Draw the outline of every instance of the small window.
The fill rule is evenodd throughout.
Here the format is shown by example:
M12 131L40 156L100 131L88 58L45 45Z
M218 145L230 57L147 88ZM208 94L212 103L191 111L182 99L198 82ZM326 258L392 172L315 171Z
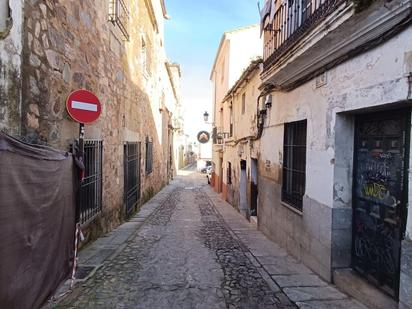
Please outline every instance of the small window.
M284 139L284 154L283 173L282 196L282 201L299 210L302 211L303 196L305 192L306 170L306 151L307 129L307 120L285 124Z
M246 93L243 93L242 98L242 115L245 114L246 106Z
M233 137L234 126L233 117L234 119L233 114L233 112L232 101L229 108L230 110L230 122L229 133L229 137Z
M151 139L147 138L146 139L146 173L147 175L152 173L153 169L153 143Z
M231 162L228 162L227 173L227 182L228 186L230 184L232 184L232 169Z

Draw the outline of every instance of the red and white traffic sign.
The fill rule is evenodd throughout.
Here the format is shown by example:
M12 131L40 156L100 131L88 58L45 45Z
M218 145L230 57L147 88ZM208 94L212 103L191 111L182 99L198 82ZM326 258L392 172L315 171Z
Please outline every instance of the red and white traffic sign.
M76 121L80 123L91 123L97 120L101 113L101 104L98 98L92 92L85 90L78 90L71 93L68 98L66 102L66 107L67 111L72 118Z

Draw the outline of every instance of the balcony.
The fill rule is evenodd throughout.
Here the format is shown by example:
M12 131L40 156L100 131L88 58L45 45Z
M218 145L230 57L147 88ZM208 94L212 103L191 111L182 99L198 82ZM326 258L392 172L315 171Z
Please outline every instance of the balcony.
M367 7L360 11L355 11L353 1L343 0L291 0L273 8L266 6L262 16L262 22L264 34L264 68L261 76L263 87L280 91L290 91L305 83L313 80L332 68L388 40L412 22L412 0L375 0Z
M264 69L266 69L279 59L285 53L297 43L307 33L338 8L343 3L347 0L289 0L278 7L273 16L265 24L264 33L265 31L264 50Z

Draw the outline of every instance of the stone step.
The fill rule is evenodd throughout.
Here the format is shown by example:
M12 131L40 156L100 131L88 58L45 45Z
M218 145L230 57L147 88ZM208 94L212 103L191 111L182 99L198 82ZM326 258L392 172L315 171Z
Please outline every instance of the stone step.
M370 308L377 309L398 309L398 303L394 300L372 285L362 278L355 272L351 269L341 269L335 271L333 276L335 285L341 290L365 305Z

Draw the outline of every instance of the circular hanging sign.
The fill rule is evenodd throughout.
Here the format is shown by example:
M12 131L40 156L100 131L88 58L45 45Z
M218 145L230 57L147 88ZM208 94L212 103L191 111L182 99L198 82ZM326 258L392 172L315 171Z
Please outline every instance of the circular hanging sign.
M197 136L198 141L203 144L208 143L210 139L210 133L209 133L206 131L200 131Z
M66 108L68 113L72 119L80 123L91 123L97 120L101 113L101 104L99 100L96 95L89 91L85 90L78 90L71 93L67 99L66 104Z

